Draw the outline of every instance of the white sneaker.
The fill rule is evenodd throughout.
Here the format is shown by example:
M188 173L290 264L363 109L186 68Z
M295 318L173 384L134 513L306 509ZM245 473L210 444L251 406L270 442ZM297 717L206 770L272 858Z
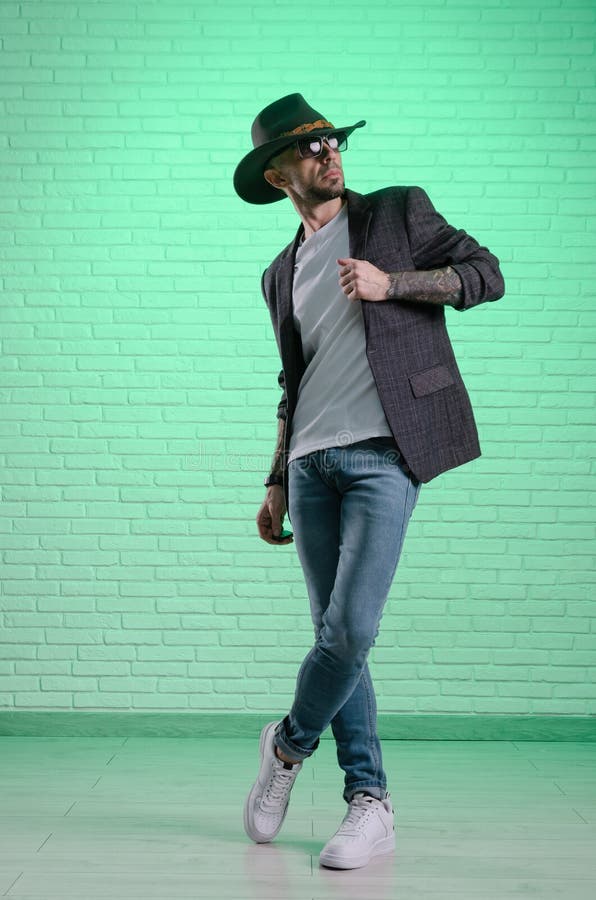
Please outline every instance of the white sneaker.
M244 825L247 835L257 843L269 842L277 835L284 821L289 801L289 796L297 775L302 767L302 763L290 764L285 763L276 756L273 740L274 733L278 722L271 722L262 729L259 747L261 758L261 765L257 779L247 798L244 809Z
M320 862L323 866L340 869L349 869L363 867L375 856L391 852L395 847L394 818L389 794L383 801L361 793L356 793L350 802L348 811L339 829L325 846L320 855Z

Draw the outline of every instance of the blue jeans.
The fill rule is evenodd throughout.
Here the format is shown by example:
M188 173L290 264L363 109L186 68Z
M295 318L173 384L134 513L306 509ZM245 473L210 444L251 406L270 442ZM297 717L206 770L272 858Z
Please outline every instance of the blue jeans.
M289 515L308 592L316 642L299 669L293 707L276 729L275 743L289 758L302 760L313 753L324 730L330 725L336 742L338 763L345 773L344 799L348 801L360 789L382 799L386 793L386 781L376 723L376 699L366 658L377 637L382 614L400 555L407 526L422 484L406 472L393 438L378 437L344 446L315 451L289 463Z

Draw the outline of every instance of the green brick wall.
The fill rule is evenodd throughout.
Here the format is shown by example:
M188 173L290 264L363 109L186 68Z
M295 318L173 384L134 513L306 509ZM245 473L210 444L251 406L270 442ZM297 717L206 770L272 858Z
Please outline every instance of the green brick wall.
M423 486L373 658L381 712L582 715L596 712L596 618L593 602L595 527L593 476L596 239L595 0L421 0L415 3L371 2L104 2L100 0L1 2L0 15L1 524L0 707L13 710L286 711L297 666L312 641L305 589L294 547L273 548L257 540L254 521L275 439L278 355L258 283L264 267L293 234L297 221L287 202L265 209L244 205L231 190L232 170L249 147L249 127L258 108L296 89L339 125L367 118L344 160L349 187L363 192L393 183L422 185L450 222L471 232L500 257L508 289L505 299L462 314L448 309L448 327L477 415L484 456Z

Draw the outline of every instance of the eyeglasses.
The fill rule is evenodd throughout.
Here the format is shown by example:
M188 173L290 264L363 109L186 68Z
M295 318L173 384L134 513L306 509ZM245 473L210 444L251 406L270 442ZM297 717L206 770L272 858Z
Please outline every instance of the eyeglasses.
M346 132L341 131L337 131L324 136L317 135L300 138L296 143L296 147L300 158L304 159L316 157L322 153L325 142L330 150L341 152L345 151L348 145Z

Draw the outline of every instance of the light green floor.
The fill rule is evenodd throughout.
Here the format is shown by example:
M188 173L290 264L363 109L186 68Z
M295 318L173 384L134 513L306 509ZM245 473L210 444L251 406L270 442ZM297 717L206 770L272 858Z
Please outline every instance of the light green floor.
M249 843L242 828L242 806L258 764L257 740L134 738L39 738L5 737L0 738L0 896L20 900L162 898L197 898L245 900L373 900L461 898L496 900L519 898L590 900L596 899L596 745L587 743L443 742L384 742L385 761L397 815L397 852L360 870L340 872L318 868L318 853L346 811L332 741L323 741L314 757L307 761L294 789L285 827L274 844L258 846Z

